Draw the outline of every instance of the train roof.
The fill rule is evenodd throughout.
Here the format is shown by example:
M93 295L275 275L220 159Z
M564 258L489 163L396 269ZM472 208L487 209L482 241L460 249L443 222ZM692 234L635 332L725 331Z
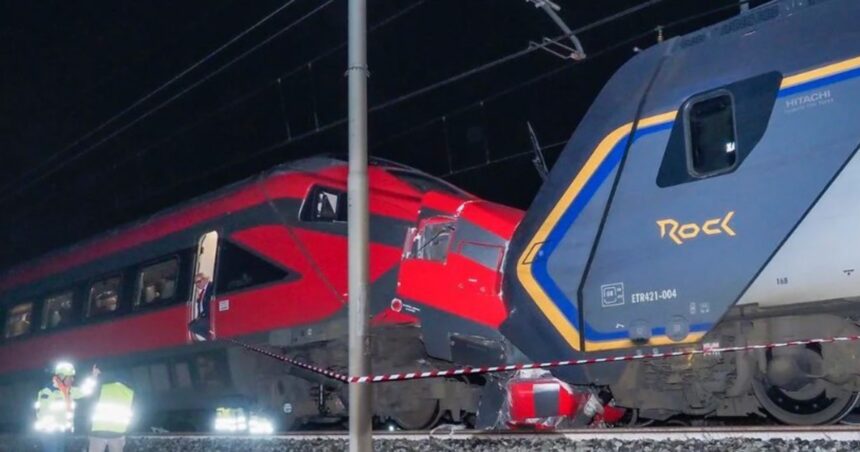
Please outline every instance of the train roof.
M157 212L141 219L130 222L96 234L88 238L64 247L58 248L13 266L0 274L0 293L4 292L9 288L3 288L6 282L17 273L31 269L53 258L63 255L70 254L102 240L128 232L146 225L170 215L199 204L225 196L258 181L292 172L307 173L315 172L325 168L347 165L346 154L323 154L280 164L267 170L217 189L195 197ZM373 157L367 159L369 167L376 167L388 171L414 174L433 179L452 190L468 195L467 193L446 182L412 167L384 159Z
M733 17L674 38L669 39L653 47L673 47L677 52L729 35L751 33L753 28L761 24L799 13L803 14L808 10L819 6L822 4L839 3L835 0L772 0L766 3L756 6Z

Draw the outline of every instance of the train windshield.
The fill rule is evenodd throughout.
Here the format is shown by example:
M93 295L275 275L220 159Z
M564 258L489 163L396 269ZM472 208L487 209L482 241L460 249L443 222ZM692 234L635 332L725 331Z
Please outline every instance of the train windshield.
M453 220L447 219L442 220L432 219L423 223L417 234L413 238L410 251L407 256L415 259L419 259L444 262L447 258L449 247L453 233L455 229Z

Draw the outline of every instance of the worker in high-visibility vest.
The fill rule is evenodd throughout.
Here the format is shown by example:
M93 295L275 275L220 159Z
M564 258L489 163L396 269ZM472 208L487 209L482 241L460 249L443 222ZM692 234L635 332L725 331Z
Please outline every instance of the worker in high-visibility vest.
M60 451L64 450L65 433L74 431L76 400L91 395L96 385L96 379L100 372L97 366L93 366L92 375L79 386L74 386L75 368L70 362L60 362L55 365L52 380L53 389L44 388L39 392L35 403L36 417L34 428L40 435L44 450L48 452Z
M133 417L133 405L134 391L121 382L116 381L102 384L100 388L98 398L93 409L91 431L89 439L89 452L104 452L106 447L109 452L122 452L125 444L125 437Z

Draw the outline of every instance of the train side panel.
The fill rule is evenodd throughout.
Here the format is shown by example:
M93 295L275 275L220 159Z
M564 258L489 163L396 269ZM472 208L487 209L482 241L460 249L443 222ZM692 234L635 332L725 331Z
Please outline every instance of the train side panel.
M628 151L582 293L587 351L623 349L636 345L667 345L698 341L721 320L833 181L857 149L860 131L843 120L857 116L860 88L858 46L846 44L828 47L826 52L803 48L802 41L825 41L830 33L854 30L850 22L833 16L832 10L809 8L808 15L789 16L760 23L754 33L710 40L673 55L650 92L643 116ZM732 114L736 130L725 133L735 161L723 171L692 178L685 162L685 118L693 107L716 100L710 95L726 99L726 115ZM781 46L795 49L791 57L761 51ZM826 94L831 101L812 101L800 109L794 104ZM713 57L720 53L737 62L731 65ZM624 296L608 296L608 288L617 288ZM827 29L812 24L829 21ZM739 69L719 71L722 65ZM705 89L702 79L712 85ZM677 87L688 87L686 94Z

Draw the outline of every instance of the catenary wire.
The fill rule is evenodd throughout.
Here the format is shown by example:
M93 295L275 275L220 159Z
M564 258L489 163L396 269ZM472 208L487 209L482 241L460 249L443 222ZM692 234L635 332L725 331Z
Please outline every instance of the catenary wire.
M154 192L149 196L136 200L140 202L154 198L185 184L207 178L231 166L245 162L251 159L337 127L347 123L347 118L341 118L304 133L256 150L239 158L233 159L195 176L183 179ZM472 108L476 105L487 102L560 73L601 55L625 46L638 40L653 34L655 30L647 30L589 55L586 59L576 61L515 85L496 92L479 101L471 103L425 122L416 129L439 120L440 118L457 114ZM553 38L554 43L562 40L570 35L592 29L598 25L604 24L660 2L664 0L655 0L625 10L579 28L571 32ZM518 51L431 85L437 88L447 85L449 79L461 80L465 74L472 75L497 66L499 61L508 62L513 55L521 56L525 55L524 51ZM697 19L731 9L737 8L739 4L748 4L754 0L745 0L740 2L711 9L702 13L686 16L662 26L664 30ZM372 107L367 112L373 113L406 101L427 92L427 86ZM480 167L529 154L522 152L515 155L507 156L466 169L471 171ZM450 172L443 177L456 175L467 170L463 169ZM525 49L530 53L538 48ZM549 148L553 146L545 146L541 149Z
M61 103L43 108L38 108L38 104L29 108L25 107L22 113L28 116L43 116L63 112L71 114L81 109L82 104L81 100L96 90L118 78L132 69L131 65L127 64L120 67L113 68L110 72L80 89L74 97L65 99ZM211 22L210 20L237 0L226 0L217 7L207 11L183 27L183 32L192 32L203 24ZM174 45L172 43L147 50L137 61L142 62L147 62L152 60L154 56Z
M323 125L316 129L294 136L290 138L256 150L252 152L230 160L197 175L180 180L152 192L147 196L133 201L139 203L159 196L186 184L207 178L233 166L311 137L347 123L347 118L342 118ZM443 116L453 115L471 108L480 103L495 99L509 93L556 75L581 63L592 59L648 35L654 32L650 30L603 50L593 53L586 59L577 61L499 91L478 102L472 102Z
M288 78L311 65L347 47L348 42L344 41L318 54L312 58L283 73L276 78L257 88L248 91L220 105L213 111L183 125L172 132L166 137L142 148L119 162L115 163L112 168L118 168L135 159L140 157L166 143L212 118L252 98L268 89L281 83L282 80ZM411 11L427 2L427 0L418 0L373 25L368 28L368 35L400 18Z
M447 85L513 60L538 50L538 47L531 47L524 50L518 51L461 73L390 100L375 106L368 111L371 113L385 109ZM229 166L246 161L250 158L275 150L293 143L334 128L346 123L346 118L342 118L319 127L314 130L262 148L255 151L245 158L232 160L226 164L220 165L195 177L183 179L143 199L148 199L161 194L183 184L206 177L216 173ZM557 42L568 37L572 34L579 33L618 19L639 11L644 8L661 2L664 0L651 0L651 1L632 7L556 37L552 41ZM664 26L665 28L728 9L736 8L740 4L747 4L753 0L746 0L737 3L713 9L700 14L689 16ZM548 75L554 75L557 71L567 69L575 64L571 64L536 78L541 79ZM624 42L629 42L653 32L649 31ZM530 80L511 89L518 89L522 85L534 82ZM7 198L0 198L0 202L4 201ZM470 108L475 104L471 104L466 108ZM511 88L503 91L508 93Z
M134 201L138 203L160 196L186 184L207 178L228 168L297 142L346 124L348 118L342 118L323 125L317 128L259 149L230 160L195 176L183 179L153 192L149 195ZM428 124L436 121L445 116L455 115L472 108L476 105L490 101L537 82L557 75L580 64L654 34L653 28L607 47L597 52L591 52L586 59L575 61L517 84L498 91L477 102L473 102L424 123ZM415 92L426 93L426 86L372 107L367 112L373 113L406 101L415 97ZM701 17L737 7L737 3L712 9L703 13L684 17L663 26L664 30ZM585 29L592 29L594 23L605 24L610 18L624 17L624 13L633 9L639 11L642 7L658 3L663 0L656 0L621 12L574 30L570 33L580 33ZM496 62L500 60L509 61L510 55L520 55L523 51L518 51L478 67L484 70L497 66ZM553 41L559 41L566 38L569 34L564 34L553 39ZM444 81L432 84L438 88L448 83ZM465 71L471 75L478 72L476 68ZM462 73L450 78L463 79ZM460 174L458 170L449 175ZM517 157L526 154L521 152Z
M6 201L11 197L28 189L47 177L55 173L64 167L84 156L101 145L155 113L222 72L287 31L300 24L334 2L334 0L327 0L299 18L250 48L179 92L145 112L130 122L115 130L86 148L61 161L55 166L36 176L32 179L17 187L13 187L6 195L0 197L0 202ZM111 118L117 118L123 115L125 111L134 107L130 107ZM144 97L148 99L154 95L155 91ZM285 6L292 4L295 0L290 0ZM73 148L80 140L73 143ZM93 134L87 134L88 138ZM99 130L104 127L100 126Z
M12 185L10 190L4 195L0 194L0 203L4 202L17 194L27 190L46 178L87 154L97 147L146 118L222 71L237 61L273 39L293 26L291 24L209 74L177 94L147 111L137 118L104 137L92 145L62 161L53 167L18 186ZM370 110L371 113L391 107L440 88L522 57L538 50L537 46L518 51L413 91L376 106ZM665 0L648 0L647 2L626 9L578 28L553 39L555 43L574 34L584 32L635 13L653 5L660 3ZM329 0L308 13L313 14L334 1ZM316 130L327 130L331 128L323 126ZM288 6L296 0L291 0L284 6ZM341 124L345 119L337 122L332 126ZM308 15L298 20L303 21Z
M41 165L46 165L54 160L64 153L105 128L137 107L173 84L206 62L218 55L224 50L272 18L295 2L297 0L289 0L281 6L277 8L226 42L168 80L155 89L139 99L124 109L109 118L93 129L60 150L49 156ZM13 186L19 181L24 179L30 174L36 171L39 167L26 173L14 181L0 188L0 193L4 192L8 188Z
M295 74L311 65L332 55L341 50L346 48L348 42L344 41L318 54L312 58L283 73L276 78L262 86L246 92L220 105L210 112L192 121L186 123L163 138L145 146L141 149L128 155L122 160L110 166L112 171L129 163L166 143L212 118L217 116L224 112L253 98L281 81ZM429 0L418 0L382 19L368 28L368 34L372 33L394 22L413 10L426 3ZM16 216L6 218L7 222L16 221L26 216L27 212L42 203L28 204L27 209L21 209ZM40 200L44 201L48 197L41 197Z

